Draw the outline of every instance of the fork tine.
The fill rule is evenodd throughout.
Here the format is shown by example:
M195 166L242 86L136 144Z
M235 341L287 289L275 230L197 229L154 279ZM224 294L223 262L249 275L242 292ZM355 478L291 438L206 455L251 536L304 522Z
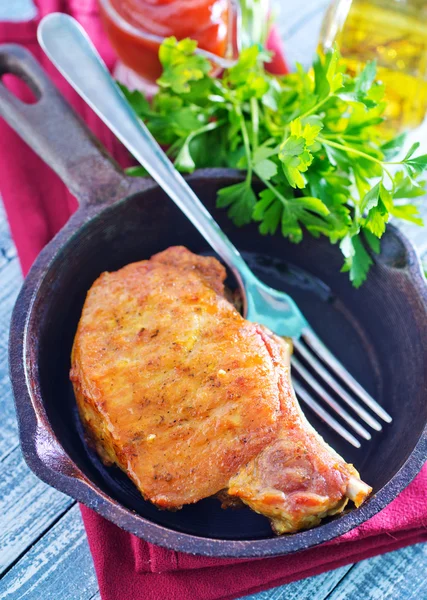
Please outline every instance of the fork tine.
M292 368L302 379L306 383L345 421L362 437L367 440L371 440L371 434L360 424L337 402L330 395L317 381L294 355L292 358Z
M374 418L355 400L348 394L323 365L313 353L298 340L293 340L294 347L298 352L317 373L367 424L377 431L381 431L383 426Z
M293 385L298 398L311 408L314 413L327 424L337 433L352 445L357 448L361 447L360 442L319 404L317 403L299 382L293 380Z
M372 398L347 370L336 358L329 350L317 335L310 329L306 328L302 333L302 337L306 343L313 349L315 353L333 369L349 387L375 414L388 423L392 422L392 417Z

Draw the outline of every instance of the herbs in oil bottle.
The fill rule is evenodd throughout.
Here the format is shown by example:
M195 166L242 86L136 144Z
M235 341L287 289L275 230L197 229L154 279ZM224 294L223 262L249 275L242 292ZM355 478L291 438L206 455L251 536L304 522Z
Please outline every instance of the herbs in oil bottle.
M385 83L387 107L385 111L386 121L384 133L390 135L418 127L425 118L427 107L427 0L333 0L325 17L321 34L320 47L324 52L336 42L346 63L348 72L353 75L359 73L368 61L377 60L377 79Z

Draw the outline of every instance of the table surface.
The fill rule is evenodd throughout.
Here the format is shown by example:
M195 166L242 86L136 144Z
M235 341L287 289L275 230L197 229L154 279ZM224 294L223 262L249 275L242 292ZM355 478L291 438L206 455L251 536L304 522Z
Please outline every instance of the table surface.
M0 201L0 484L0 598L11 600L95 600L100 598L93 566L78 507L72 499L49 487L37 479L24 463L19 446L17 427L7 368L7 339L11 311L22 282L22 278L14 245L11 238L3 208ZM324 574L248 597L252 600L318 600L394 599L427 598L427 543L405 549L341 568ZM286 8L282 5L278 20L286 46L286 54L291 64L297 61L307 64L311 60L320 23L327 0L305 0L296 7L294 2L289 2ZM31 0L0 0L0 19L23 20L35 15ZM420 251L427 258L427 230L408 226L406 231Z

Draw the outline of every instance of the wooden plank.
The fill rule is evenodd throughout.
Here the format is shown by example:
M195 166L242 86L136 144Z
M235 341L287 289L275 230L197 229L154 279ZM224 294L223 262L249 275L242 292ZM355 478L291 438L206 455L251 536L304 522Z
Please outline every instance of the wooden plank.
M423 255L427 253L427 227L420 227L413 224L407 223L399 223L398 226L403 232L411 241L420 254ZM420 207L420 211L425 222L427 223L427 203L424 198L425 207Z
M0 582L0 599L9 600L88 600L96 594L98 588L91 557L78 506L74 505L58 523L53 526L50 530L3 578Z
M3 372L3 374L0 379L0 412L1 416L0 439L0 463L14 450L18 447L19 443L17 423L8 374Z
M314 14L322 13L329 4L328 0L306 0L299 5L297 10L294 3L284 3L279 0L273 0L271 1L276 22L280 29L281 37L285 40L297 33L299 24L306 24L312 19ZM301 46L306 41L303 35L299 35Z
M0 583L0 597L20 598L24 595L34 599L48 598L48 590L52 589L51 598L66 600L88 600L95 595L98 589L93 567L79 512L76 508L62 525L62 519L50 530L49 534L44 535L75 501L42 483L27 467L18 448L18 438L15 414L7 367L8 334L11 312L22 281L21 273L14 245L11 239L8 226L0 199L0 413L2 417L0 424L0 575L18 560ZM77 565L72 577L68 572ZM31 552L19 559L33 545ZM41 578L37 566L43 570ZM70 557L68 564L64 557ZM22 584L17 584L19 577Z
M351 569L351 565L349 565L314 577L306 579L249 596L245 596L244 600L325 600L333 590Z
M74 503L72 499L46 485L31 472L26 465L18 447L0 465L0 576L23 553L38 540L61 515Z
M0 21L4 20L13 21L23 21L31 19L35 17L37 13L34 4L32 0L12 0L0 0Z
M0 248L7 247L14 247L13 243L10 236L9 226L7 220L4 207L0 196ZM12 253L16 256L16 252ZM0 264L1 266L1 261Z
M3 207L0 200L0 308L0 410L1 417L0 434L0 461L18 445L17 425L8 374L8 338L11 313L22 282L22 277L14 245L11 239L7 222L4 213Z
M351 569L329 596L327 600L381 600L387 598L387 600L398 600L423 599L427 598L427 544L420 544L401 550L360 562Z
M306 67L310 67L318 42L320 29L324 14L329 3L329 0L305 0L296 7L295 2L284 2L279 0L275 0L272 4L277 13L277 23L280 35L284 43L284 50L286 58L290 67L294 69L296 61L302 64Z

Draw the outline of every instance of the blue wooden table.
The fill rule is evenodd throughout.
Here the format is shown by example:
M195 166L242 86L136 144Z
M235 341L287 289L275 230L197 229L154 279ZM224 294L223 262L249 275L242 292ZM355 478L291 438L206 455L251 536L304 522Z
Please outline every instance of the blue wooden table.
M10 316L22 279L14 245L11 239L5 215L0 200L0 598L4 600L100 600L99 592L93 566L78 507L74 501L39 481L25 465L20 451L11 390L7 370L7 341ZM427 599L427 544L420 545L344 567L334 571L252 596L250 600L337 600L343 599L402 600ZM276 4L282 10L278 18L289 61L310 62L327 0L303 0L297 4L294 0L287 2L277 0ZM0 0L0 19L21 20L33 16L34 9L30 0ZM406 231L427 260L427 230L408 227ZM427 219L427 206L423 211ZM420 139L427 139L424 133Z

